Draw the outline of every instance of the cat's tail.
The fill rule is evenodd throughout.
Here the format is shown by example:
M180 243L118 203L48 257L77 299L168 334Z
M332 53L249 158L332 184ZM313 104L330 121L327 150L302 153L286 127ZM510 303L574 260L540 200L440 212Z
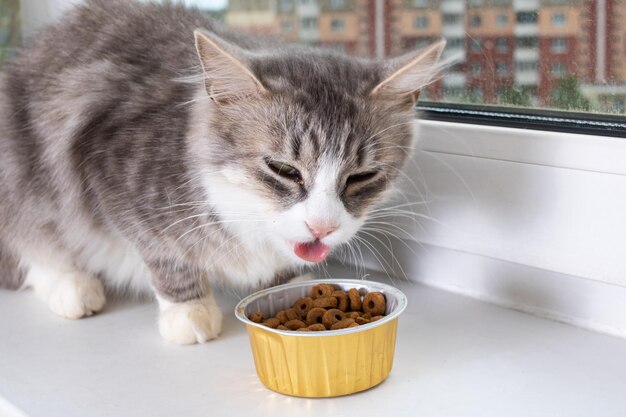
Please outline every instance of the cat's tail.
M24 284L25 276L25 271L20 267L18 258L14 255L4 243L0 240L0 288L4 288L17 290Z

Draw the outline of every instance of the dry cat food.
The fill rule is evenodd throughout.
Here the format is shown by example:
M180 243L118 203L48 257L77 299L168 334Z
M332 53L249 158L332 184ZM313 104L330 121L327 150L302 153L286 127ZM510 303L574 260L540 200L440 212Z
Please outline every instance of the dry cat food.
M289 309L280 311L273 317L266 317L260 312L253 312L247 317L252 321L273 328L281 330L308 331L336 330L358 326L379 320L384 316L386 309L386 300L384 294L380 292L369 292L362 297L358 290L354 288L344 291L336 288L332 285L322 283L312 287L310 297L304 297L297 300Z

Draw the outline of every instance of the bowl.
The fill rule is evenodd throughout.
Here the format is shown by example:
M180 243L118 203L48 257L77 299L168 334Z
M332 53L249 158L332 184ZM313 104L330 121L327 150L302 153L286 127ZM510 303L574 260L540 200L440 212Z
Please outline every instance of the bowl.
M282 285L257 292L243 299L235 308L235 316L246 324L257 374L263 384L271 390L284 394L301 397L331 397L351 394L374 387L386 379L390 372L393 364L398 318L407 306L406 296L396 288L382 283L349 279L331 279L299 282ZM387 302L385 316L378 321L352 328L331 331L301 332L273 329L249 320L247 315L260 310L265 317L274 316L278 311L290 308L300 298L310 296L312 287L321 283L327 283L345 291L355 287L363 296L366 292L379 291L385 295Z

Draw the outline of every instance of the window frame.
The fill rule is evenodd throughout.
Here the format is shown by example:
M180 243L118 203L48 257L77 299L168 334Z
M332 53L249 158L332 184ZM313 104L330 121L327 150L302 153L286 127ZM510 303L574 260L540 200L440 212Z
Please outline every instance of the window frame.
M554 132L626 138L626 118L623 116L598 113L571 112L558 110L511 107L492 105L463 104L427 101L420 101L416 108L416 112L420 119L425 120L513 128L523 130L540 130Z

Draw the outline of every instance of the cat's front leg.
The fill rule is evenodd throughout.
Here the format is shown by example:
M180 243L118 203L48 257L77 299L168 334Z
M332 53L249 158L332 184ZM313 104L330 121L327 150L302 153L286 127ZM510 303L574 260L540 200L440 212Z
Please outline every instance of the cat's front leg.
M215 300L203 273L196 268L185 265L178 265L172 262L157 262L149 265L153 276L153 286L160 306L159 329L161 336L171 342L178 344L188 344L203 343L215 338L221 333L223 315Z

